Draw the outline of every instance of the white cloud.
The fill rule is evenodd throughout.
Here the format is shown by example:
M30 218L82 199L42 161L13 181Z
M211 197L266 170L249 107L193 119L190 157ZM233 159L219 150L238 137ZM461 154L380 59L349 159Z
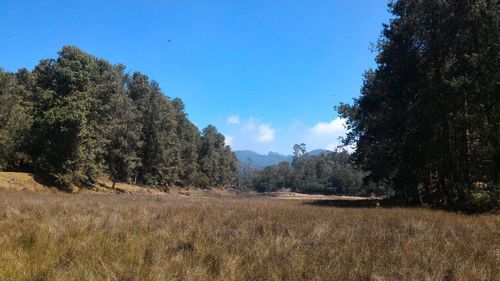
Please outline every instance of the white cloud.
M233 115L228 117L227 122L229 124L235 125L240 123L239 115Z
M235 150L249 149L257 151L261 153L266 153L269 151L276 151L287 154L291 152L291 147L296 143L306 143L309 150L317 149L321 148L335 151L341 143L339 137L345 137L348 130L344 128L345 120L338 118L333 118L326 121L322 121L311 124L306 124L297 119L288 126L278 131L272 124L264 121L256 117L244 117L233 115L232 117L238 117L238 126L227 126L226 144L231 146ZM349 151L355 150L350 147L343 147ZM230 123L228 117L227 121Z
M258 130L257 141L262 142L268 142L273 141L275 136L276 130L273 128L272 128L270 124L260 124L258 128Z
M310 129L311 133L317 136L326 137L336 136L337 137L345 134L347 131L344 126L345 124L345 120L339 117L327 123L323 122L319 122Z
M341 118L336 118L328 122L319 122L314 125L306 130L306 134L304 138L304 141L310 149L322 148L328 150L335 151L341 143L340 138L345 137L348 131L344 126L345 124L345 120ZM352 150L347 147L343 149Z
M252 117L250 117L245 123L243 127L242 128L242 132L248 133L252 132L257 128L258 120Z
M234 137L229 135L225 135L225 145L231 146L234 139Z
M273 149L276 143L277 131L270 123L265 123L255 117L246 117L244 118L239 118L240 122L238 126L230 126L226 128L227 132L224 132L226 139L226 144L231 146L235 150L251 149L263 153Z

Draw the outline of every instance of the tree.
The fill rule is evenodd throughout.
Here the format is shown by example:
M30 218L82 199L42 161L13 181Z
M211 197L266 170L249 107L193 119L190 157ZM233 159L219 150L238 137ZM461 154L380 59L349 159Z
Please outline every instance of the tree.
M498 8L494 2L485 0L465 1L438 1L426 2L411 0L392 1L388 7L395 17L385 26L378 44L377 68L366 72L360 98L351 105L340 105L338 110L342 118L346 118L350 132L345 140L345 144L357 144L355 156L358 165L370 172L367 179L391 185L400 196L410 202L443 205L465 205L477 191L474 187L477 183L485 183L492 194L497 193L499 169L494 166L492 156L498 148L499 122L498 109L499 55Z
M222 186L236 184L238 180L238 170L236 157L229 147L225 146L225 140L223 135L217 131L215 127L209 124L202 132L201 143L199 149L199 161L200 169L204 176L201 177L204 185L208 187L213 186Z
M199 170L198 157L198 147L200 143L200 134L198 128L188 120L187 115L184 110L184 104L181 99L175 98L172 102L174 108L176 112L177 128L177 133L180 139L180 146L179 183L181 186L194 185L200 172Z
M108 171L113 182L112 189L118 181L128 182L135 181L138 171L141 165L141 160L139 156L139 152L141 147L141 133L142 125L139 121L140 115L136 107L128 97L124 95L116 95L112 101L112 109L111 122L107 130L107 138L109 141L107 145L107 159Z
M132 76L127 79L127 83L128 95L133 101L137 102L143 99L150 94L151 91L150 84L148 76L144 75L139 72L134 72Z
M18 168L26 165L29 159L25 152L25 145L28 139L28 135L32 120L30 113L32 105L30 101L30 92L17 81L15 75L11 73L7 73L0 69L0 169L13 168ZM26 79L30 79L28 76Z
M142 144L143 142L141 158L142 159L141 178L147 185L163 185L168 186L178 182L178 175L180 152L179 139L176 133L177 125L175 117L175 110L165 95L162 94L157 82L153 81L150 86L150 92L144 97L142 111Z
M300 144L295 144L293 147L293 156L292 165L294 165L299 158L303 156L306 156L307 154L306 144L302 143Z
M302 155L296 157L292 166L286 161L278 164L269 166L260 171L255 171L243 182L250 188L260 192L275 191L280 189L289 188L293 191L304 193L345 194L363 195L373 191L375 193L382 194L386 191L383 187L370 185L370 188L363 185L363 178L366 174L354 168L350 163L350 156L347 151L335 152L328 152L315 156L305 153L305 144L300 145L294 145L294 155Z
M100 102L96 93L96 77L93 73L97 71L97 60L75 47L65 47L60 51L58 60L43 60L36 67L34 73L38 86L35 93L34 112L34 122L32 128L32 133L31 153L38 167L43 170L54 172L63 182L89 183L93 181L101 174L102 168L102 147L99 135L96 128L97 123L92 109L97 107Z
M22 68L16 73L7 73L0 69L0 169L23 169L52 174L64 184L91 185L101 176L111 177L114 186L117 181L133 182L150 186L189 185L193 184L207 186L236 184L238 176L235 156L224 143L224 137L213 128L205 136L206 149L202 151L200 131L189 120L180 99L170 100L161 90L158 83L137 71L130 75L125 74L125 66L121 64L115 65L86 53L74 46L64 46L56 59L42 59L32 72ZM205 168L203 173L200 167L202 162Z

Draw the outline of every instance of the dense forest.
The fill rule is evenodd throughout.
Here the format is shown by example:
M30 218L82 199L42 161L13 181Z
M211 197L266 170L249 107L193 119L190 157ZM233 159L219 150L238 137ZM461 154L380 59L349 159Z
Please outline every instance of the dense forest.
M177 98L171 100L162 92L158 83L138 72L127 74L123 64L114 65L88 54L73 46L62 47L57 59L44 59L31 71L22 68L14 74L0 70L0 169L34 171L53 175L60 183L86 185L105 175L115 182L131 182L148 186L193 185L202 187L235 185L238 180L237 161L231 149L225 145L224 136L213 126L209 126L200 131L188 118L182 101Z
M396 192L397 196L411 203L479 208L491 208L499 204L500 146L500 64L499 31L499 5L497 1L486 0L464 1L413 1L402 0L390 2L389 8L394 17L383 29L380 40L375 46L377 68L366 71L360 97L352 105L342 104L337 108L340 115L346 119L350 132L344 140L345 144L356 144L357 148L353 156L356 164L368 172L367 180L388 185Z
M498 1L489 0L459 1L422 1L400 0L389 2L389 10L394 16L383 28L380 38L373 47L376 54L376 67L365 72L360 96L351 104L340 104L335 110L345 119L349 132L342 142L357 147L352 155L344 151L313 155L306 154L305 145L295 145L293 160L269 166L261 170L243 169L241 185L259 191L272 191L287 187L296 192L350 194L385 194L409 203L449 207L488 209L500 205L500 12ZM235 155L214 126L209 126L200 131L188 118L181 100L168 98L161 90L159 84L138 72L126 73L123 64L114 65L86 53L76 47L66 46L60 51L57 59L43 59L32 71L21 69L15 73L0 71L0 169L36 171L54 175L60 183L86 185L103 176L114 181L130 182L150 186L239 186L238 164Z
M249 170L244 166L241 173L242 179L242 185L260 192L276 191L280 189L288 188L292 191L302 193L335 194L362 195L386 195L390 194L390 190L386 189L382 186L378 186L372 183L364 183L363 179L366 174L352 165L351 156L348 152L344 150L336 152L328 151L315 155L307 152L306 145L302 143L294 146L293 157L291 162L286 161L266 167L261 170Z

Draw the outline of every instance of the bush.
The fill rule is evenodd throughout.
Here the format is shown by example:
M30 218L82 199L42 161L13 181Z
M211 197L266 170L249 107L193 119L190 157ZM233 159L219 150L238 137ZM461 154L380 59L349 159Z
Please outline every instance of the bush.
M498 186L491 190L485 190L475 191L471 192L467 201L466 205L467 205L465 209L469 211L478 212L482 212L492 210L500 206L500 194Z

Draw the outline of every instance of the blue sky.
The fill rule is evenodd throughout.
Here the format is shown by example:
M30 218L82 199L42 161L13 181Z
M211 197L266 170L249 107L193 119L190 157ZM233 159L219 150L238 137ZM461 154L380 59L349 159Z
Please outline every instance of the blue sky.
M291 1L268 0L256 1L69 1L1 1L0 5L0 67L10 71L23 67L31 69L42 58L55 57L63 45L75 45L96 56L114 63L124 63L130 72L138 70L159 82L162 89L168 96L183 98L190 118L200 129L208 124L214 124L226 137L234 150L249 149L264 153L271 151L289 154L294 143L306 142L309 149L326 148L336 145L338 136L346 132L332 107L340 102L351 102L353 97L358 96L364 70L374 66L374 54L370 50L371 43L376 42L384 22L388 22L387 0Z

